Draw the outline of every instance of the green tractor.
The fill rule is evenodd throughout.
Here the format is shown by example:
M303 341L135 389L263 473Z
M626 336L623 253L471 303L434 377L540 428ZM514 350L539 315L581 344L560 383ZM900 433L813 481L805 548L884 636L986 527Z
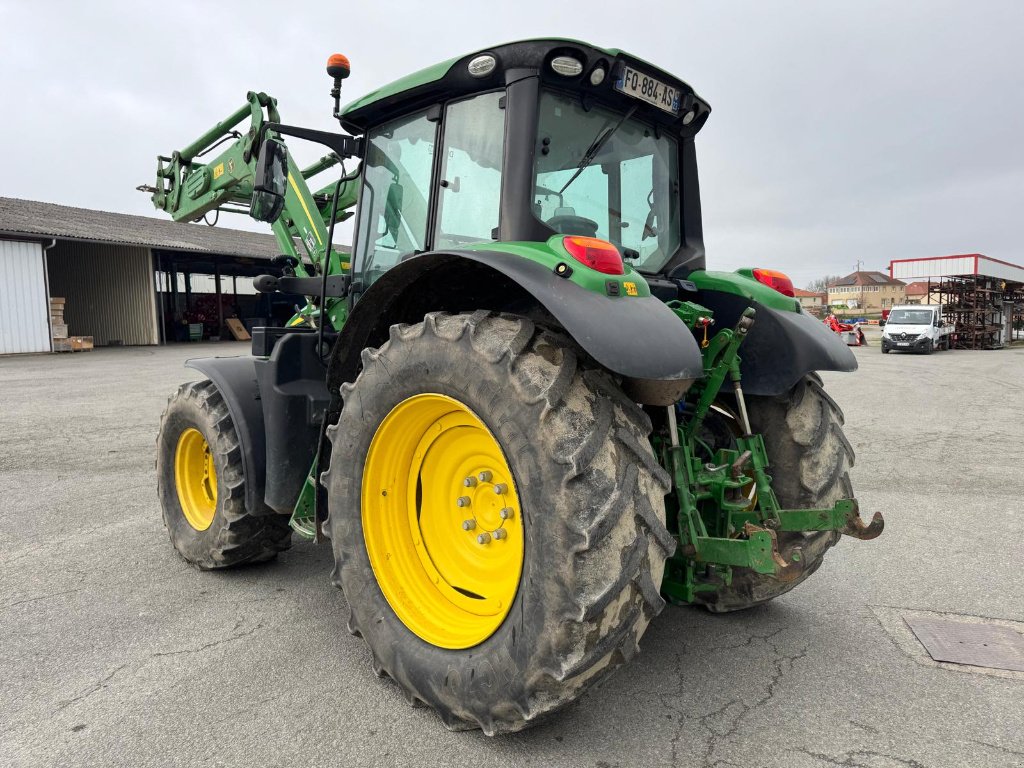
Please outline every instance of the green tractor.
M252 356L191 360L205 380L184 384L168 403L159 434L157 468L162 514L177 552L202 569L271 560L297 534L333 546L335 584L346 593L349 630L368 644L375 673L393 678L411 702L432 706L449 728L515 732L562 708L635 655L642 632L668 601L725 612L760 604L788 591L812 574L842 534L868 540L882 532L881 516L862 522L849 482L853 451L842 430L843 418L815 371L856 369L851 350L799 306L787 276L762 267L720 273L705 269L695 143L711 109L685 82L625 52L561 38L498 45L419 71L339 109L348 60L332 55L334 112L346 134L282 125L274 98L251 92L244 106L180 152L159 159L153 203L177 220L193 221L214 210L243 210L272 225L280 246L279 273L255 279L258 290L305 295L308 301L286 326L254 329ZM285 147L283 136L318 142L331 153L300 170ZM333 248L335 222L355 217L352 254ZM340 164L341 178L313 191L309 179Z

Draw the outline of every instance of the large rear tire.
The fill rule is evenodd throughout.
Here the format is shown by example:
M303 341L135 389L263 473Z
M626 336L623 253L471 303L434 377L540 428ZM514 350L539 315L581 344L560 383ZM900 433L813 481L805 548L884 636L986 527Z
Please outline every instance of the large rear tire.
M833 399L824 391L820 377L813 373L805 377L787 393L778 397L747 397L747 403L752 430L762 434L771 466L772 485L782 508L803 508L830 507L839 499L853 497L849 474L855 458L853 449L843 433L843 413ZM826 553L841 537L837 532L781 532L778 536L780 554L789 562L798 550L804 567L795 578L784 580L742 568L734 568L732 585L722 587L715 592L699 593L700 599L711 612L728 612L747 608L767 602L794 588L819 568Z
M173 545L182 557L202 569L216 569L268 560L290 547L291 535L287 516L250 516L245 507L245 481L238 438L223 398L215 384L206 380L184 383L170 399L163 415L157 442L156 472L164 522Z
M655 460L648 438L652 424L642 410L624 396L607 373L583 366L573 343L522 318L481 312L470 315L430 314L418 325L392 327L389 341L378 350L364 350L360 377L340 389L345 403L338 423L327 431L332 443L331 464L323 479L330 496L329 528L336 558L335 583L343 589L350 608L349 629L368 643L375 673L392 677L411 701L430 705L450 729L481 728L488 735L519 730L564 707L635 654L646 625L665 605L659 594L665 559L676 545L663 520L669 477ZM511 513L495 518L494 494L504 494L500 509ZM506 576L520 567L518 581Z

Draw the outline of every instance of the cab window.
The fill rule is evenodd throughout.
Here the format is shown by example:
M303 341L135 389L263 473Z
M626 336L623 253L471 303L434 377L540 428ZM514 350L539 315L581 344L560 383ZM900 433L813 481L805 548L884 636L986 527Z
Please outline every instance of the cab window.
M420 113L390 122L368 132L356 238L355 271L365 288L404 257L425 249L431 172L433 166L436 124L428 119L426 113Z
M584 106L578 96L543 90L539 104L538 143L535 164L534 214L552 229L563 234L594 236L611 241L628 256L639 271L656 272L668 262L681 243L678 149L674 138L626 112L615 111L599 105Z
M499 221L505 126L505 113L501 106L502 92L493 92L450 104L446 109L433 248L437 249L458 247L466 244L497 239Z

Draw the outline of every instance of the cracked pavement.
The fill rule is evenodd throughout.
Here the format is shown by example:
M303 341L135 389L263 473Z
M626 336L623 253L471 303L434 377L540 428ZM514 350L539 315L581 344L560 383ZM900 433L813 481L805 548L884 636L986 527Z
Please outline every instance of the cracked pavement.
M928 357L880 354L877 344L855 350L862 367L856 374L825 374L826 387L847 413L847 435L858 453L852 481L865 515L879 509L887 516L887 531L875 542L842 541L808 582L769 605L722 617L670 605L643 636L640 655L614 677L550 723L518 735L489 739L478 733L448 733L430 710L410 708L394 684L374 677L362 640L347 635L345 598L329 585L330 550L299 541L275 563L223 573L200 573L175 556L160 520L152 465L158 417L175 385L196 375L181 366L186 357L245 353L243 344L104 349L85 354L0 358L0 766L324 765L339 766L618 766L930 768L1024 765L1024 673L988 674L929 662L900 629L900 610L949 613L1024 622L1022 470L1024 466L1024 350L941 353Z

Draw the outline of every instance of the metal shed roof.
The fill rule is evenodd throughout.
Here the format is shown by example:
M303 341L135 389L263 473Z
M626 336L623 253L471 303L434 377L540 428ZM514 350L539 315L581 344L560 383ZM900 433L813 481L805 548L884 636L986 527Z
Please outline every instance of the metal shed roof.
M13 198L0 197L0 239L7 235L36 238L53 238L90 242L144 246L168 250L270 259L281 252L274 236L199 224L185 224L143 216L116 213Z
M913 259L892 260L889 267L891 276L902 279L913 278L932 278L967 275L980 275L1015 282L1024 282L1024 266L1019 265L975 253Z

